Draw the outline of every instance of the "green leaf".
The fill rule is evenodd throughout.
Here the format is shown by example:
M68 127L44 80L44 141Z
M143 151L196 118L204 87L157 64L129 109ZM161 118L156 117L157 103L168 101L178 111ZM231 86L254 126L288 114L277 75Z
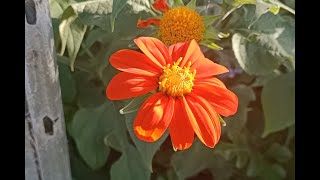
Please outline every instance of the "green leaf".
M273 163L267 161L263 156L263 155L257 152L252 152L250 160L250 164L249 162L247 169L247 173L246 171L248 177L264 180L270 180L268 179L277 180L281 180L286 177L286 172L283 167L278 164L271 164Z
M216 50L223 50L223 48L221 47L209 40L202 40L199 44L203 45L211 49Z
M263 108L265 117L265 127L263 137L265 137L269 134L277 131L282 130L295 124L295 72L291 72L280 76L268 82L264 88L263 87L261 98Z
M100 27L104 30L110 32L111 32L111 25L110 21L112 9L112 0L94 0L90 1L87 1L79 3L72 4L73 9L79 17L82 23L86 24L87 25L95 25Z
M127 128L129 132L131 138L136 146L142 157L143 161L145 165L149 170L151 173L152 171L152 160L155 154L159 149L163 142L165 141L169 134L168 132L165 132L160 139L159 139L155 142L151 143L145 142L136 137L136 136L133 130L133 126L136 115L136 113L132 113L130 114L126 114L126 122Z
M174 5L173 3L174 6L172 7L183 6L184 6L184 4L183 0L173 0Z
M77 85L77 93L78 91L77 100L77 105L80 107L96 107L101 105L106 102L105 86L104 88L103 82L100 81L98 77L91 76L90 74L83 72L75 72L74 77L76 81Z
M64 11L68 6L70 4L70 0L49 0L50 14L52 18L58 18L62 15Z
M235 33L232 38L232 47L234 51L235 56L238 61L240 65L248 74L261 75L271 73L274 69L278 68L281 62L281 58L274 56L277 51L274 50L272 46L262 47L261 42L255 33L250 37L246 37L238 33ZM270 43L265 45L271 45Z
M228 134L232 134L239 133L245 125L247 121L247 114L249 110L248 106L250 101L255 101L256 98L253 89L249 87L242 84L240 84L236 86L229 89L236 94L238 98L239 101L238 110L236 114L232 116L226 117L224 119L227 123L225 128Z
M280 72L277 70L274 71L265 75L259 76L257 76L253 84L250 85L253 87L260 87L265 86L265 84L269 82L271 80L280 75L281 72Z
M79 20L75 20L74 23L72 23L69 30L70 30L67 40L67 45L68 55L70 59L70 66L72 71L74 71L74 64L78 53L83 39L85 33L87 28L87 26L80 23Z
M211 25L218 20L221 16L222 15L211 15L209 16L202 16L202 20L206 27L210 26Z
M143 180L149 180L150 178L150 173L146 168L141 159L142 158L138 150L131 145L126 146L126 150L122 155L119 160L115 162L112 166L110 171L111 179L114 180L130 180L134 179Z
M72 103L76 95L76 85L75 81L72 76L69 66L66 65L61 63L58 63L59 76L59 80L60 82L62 99L64 103ZM59 59L59 56L58 57Z
M56 18L53 18L51 19L54 38L54 43L56 51L58 51L58 50L60 46L61 39L60 38L59 30L60 20Z
M129 102L131 103L128 103L125 107L120 110L121 115L122 114L126 114L138 111L140 107L143 103L150 95L149 93L147 94L136 97Z
M248 165L246 173L248 177L257 177L263 170L263 165L264 167L263 157L260 153L254 152L250 155L250 161Z
M96 108L83 108L77 111L71 124L69 129L71 135L74 139L76 143L78 151L82 157L86 162L92 169L98 169L104 165L108 157L110 150L109 148L105 146L104 142L104 138L110 130L108 121L112 120L116 121L118 119L112 119L114 116L114 112L109 109L112 108L112 104L110 102L106 102L106 103Z
M105 39L111 39L111 34L104 30L100 28L96 28L96 29L91 30L87 35L85 39L83 41L84 46L89 49L96 41L105 41Z
M110 179L109 176L108 172L103 169L104 170L95 171L91 171L93 170L89 168L81 158L77 156L77 153L70 150L70 163L72 178L78 180L108 180ZM69 150L73 148L69 146Z
M70 57L70 63L71 71L74 71L74 63L79 50L81 45L82 40L86 31L87 26L82 24L77 18L78 17L74 10L70 7L66 9L62 15L61 20L61 24L60 22L59 28L61 43L61 49L60 54L62 57L64 53L66 48L67 48L69 59Z
M201 171L208 168L213 175L215 179L224 180L228 180L232 175L234 173L233 166L218 154L215 152L221 150L220 147L224 145L220 142L214 149L209 148L204 145L197 139L196 139L190 148L186 150L182 151L175 152L173 155L172 162L173 167L176 172L179 179L186 179L191 176L195 175Z
M110 43L110 47L109 45L108 48L106 52L104 52L104 58L101 64L98 69L98 73L100 77L103 81L106 86L110 80L110 76L105 76L110 73L113 74L114 72L115 71L111 70L111 72L105 71L107 67L111 64L109 64L109 57L117 51L123 49L128 49L128 44L133 41L131 40L119 40L117 37L116 35ZM109 67L109 70L112 69L112 68L113 67Z
M233 6L237 6L245 4L256 4L256 1L258 0L234 0L232 4Z
M185 6L191 9L196 9L196 0L190 0L188 4Z
M280 8L279 4L273 2L268 0L256 0L256 8L255 15L250 23L248 28L251 28L252 25L257 22L260 17L264 14L270 11L271 12L275 15L279 12Z
M150 4L148 0L111 0L93 0L81 3L73 4L72 6L75 11L79 16L81 22L87 25L93 25L97 26L110 33L118 33L121 35L121 39L129 39L141 34L142 33L150 31L150 30L136 27L137 19L145 19L150 17L151 9Z
M273 143L269 148L266 153L266 155L276 160L281 163L284 163L288 161L292 158L292 154L290 150L285 146L283 146L277 143Z

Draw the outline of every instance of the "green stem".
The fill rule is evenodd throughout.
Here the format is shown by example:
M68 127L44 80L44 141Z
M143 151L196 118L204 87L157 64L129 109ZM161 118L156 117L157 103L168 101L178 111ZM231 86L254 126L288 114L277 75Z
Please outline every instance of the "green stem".
M286 5L279 1L275 0L274 2L282 8L286 10L295 15L295 10Z
M97 62L97 60L88 48L85 48L87 47L83 44L81 44L81 46L85 51L86 54L92 59L96 62Z
M74 66L75 68L81 71L86 72L91 74L93 72L85 68L78 66ZM67 60L61 58L57 58L57 59L59 62L67 65L70 66L70 62Z

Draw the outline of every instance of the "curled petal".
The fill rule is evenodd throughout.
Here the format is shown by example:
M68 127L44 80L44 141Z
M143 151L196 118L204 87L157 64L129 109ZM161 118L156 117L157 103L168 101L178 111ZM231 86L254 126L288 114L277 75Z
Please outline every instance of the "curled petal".
M211 77L209 78L199 78L194 80L194 83L199 85L200 84L206 84L220 86L223 88L226 88L225 84L220 80L216 78Z
M183 103L190 121L190 123L201 142L202 142L207 146L213 148L217 143L219 139L221 134L220 125L215 122L218 117L216 113L215 114L210 112L208 112L208 108L203 108L204 104L203 103L199 103L197 99L191 96L190 94L184 98L183 99Z
M169 51L173 61L175 61L181 57L183 58L182 62L180 64L181 67L185 66L188 62L192 62L190 63L193 64L200 59L203 59L204 57L204 56L199 46L195 40L192 40L192 41L185 43L179 43L172 45L169 47ZM191 65L191 68L193 71L192 67Z
M151 95L143 104L139 110L134 123L134 131L137 137L147 142L153 142L159 139L163 134L169 125L173 115L174 109L174 98L168 96L161 92Z
M152 37L141 37L134 39L134 41L136 44L145 55L149 57L151 61L152 61L159 66L162 67L171 62L171 58L167 47L164 43L157 39Z
M169 126L170 135L172 143L175 149L182 150L188 149L192 144L194 139L194 131L190 123L189 117L188 117L183 104L181 96L175 99L175 110L171 122Z
M206 58L202 58L197 61L191 66L191 69L196 69L197 75L196 73L196 78L208 77L221 74L228 72L230 71L225 67L214 62Z
M141 20L139 19L137 23L137 27L142 28L148 28L151 24L158 25L160 24L160 19L156 18L150 18L146 20Z
M110 62L112 66L121 71L128 72L128 73L144 75L148 76L152 76L161 75L162 70L163 69L154 63L144 54L136 51L130 50L124 49L126 50L120 50L113 54L110 58Z
M168 5L167 5L165 0L157 0L151 5L155 8L153 9L159 10L165 12L169 10L169 9Z
M122 72L113 77L113 78L108 85L107 89L106 90L107 97L111 100L118 100L127 99L141 95L145 94L157 88L158 86L158 78L155 76L146 76L134 74L123 72Z
M192 92L200 96L205 99L210 103L217 113L222 115L226 117L232 115L233 115L237 112L238 106L238 98L234 93L227 89L218 85L210 84L196 84L193 86L193 90Z

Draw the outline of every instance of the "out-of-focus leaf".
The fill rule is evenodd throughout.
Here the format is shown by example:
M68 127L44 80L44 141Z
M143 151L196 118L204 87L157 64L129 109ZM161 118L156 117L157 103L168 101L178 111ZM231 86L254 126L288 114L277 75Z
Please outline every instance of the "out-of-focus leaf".
M202 20L205 25L208 26L212 25L212 24L218 20L219 17L220 19L221 15L211 15L209 16L202 16Z
M248 28L251 28L252 25L257 22L262 15L268 12L270 12L274 14L275 15L279 13L280 8L279 4L275 3L274 0L256 0L256 8L255 15L252 20Z
M278 164L273 164L269 162L264 159L263 155L257 152L252 152L250 160L250 164L249 162L247 169L247 173L246 171L248 177L260 179L265 180L270 180L268 179L276 180L280 180L286 177L286 172L282 166Z
M90 76L90 74L82 72L76 72L74 75L77 85L77 93L78 91L77 98L77 102L78 106L83 107L95 107L99 106L104 103L106 99L105 88L102 82L96 77Z
M66 9L62 15L61 20L61 22L59 26L59 30L61 42L61 47L60 54L62 57L66 49L67 49L70 62L71 71L74 71L74 63L81 45L87 26L82 24L77 18L78 16L75 12L73 8L71 6Z
M264 88L263 88L261 97L262 99L262 104L264 112L265 118L265 129L263 135L264 138L269 134L286 128L294 125L295 121L295 72L291 72L280 76L268 82Z
M196 0L191 0L186 4L186 8L187 7L191 9L196 9Z
M188 177L195 175L201 171L205 169L209 169L212 173L216 180L217 179L226 180L230 178L234 172L234 169L232 165L224 159L218 154L215 152L220 151L224 151L220 147L225 145L221 142L219 142L214 149L209 148L203 145L197 138L189 149L183 151L179 151L174 153L172 161L173 167L178 175L179 179L185 179Z
M111 131L109 124L110 121L115 121L118 119L113 119L115 113L111 110L112 106L111 102L106 102L106 103L96 108L83 108L77 111L71 124L69 129L71 135L75 141L79 152L82 157L86 162L92 169L97 169L103 166L105 163L109 154L110 149L104 144L104 138L107 134L107 133Z
M211 49L216 50L222 50L224 49L213 42L209 40L202 40L199 44L203 45Z
M129 40L121 40L117 39L117 35L110 43L110 45L105 53L105 55L98 69L98 74L105 84L107 85L110 80L110 76L105 76L110 73L113 74L115 70L111 70L111 72L107 72L105 71L107 67L112 69L112 67L109 63L109 59L111 55L119 50L124 49L128 49L128 44L133 41ZM109 66L111 67L108 67Z
M136 113L131 113L129 114L125 114L126 118L126 124L131 138L136 146L142 157L143 161L145 165L149 170L151 173L152 171L152 160L155 154L159 149L163 142L165 141L169 134L168 132L165 132L160 139L159 139L155 142L151 143L145 142L138 138L136 136L133 130L133 126L136 115Z
M235 56L238 61L240 65L247 73L257 75L262 75L270 73L279 66L281 62L279 58L275 57L273 53L276 52L271 48L273 47L262 47L260 41L256 39L252 39L257 37L254 35L256 37L250 38L246 37L238 33L237 33L233 35L232 40L232 45L235 55Z
M274 71L270 73L265 75L259 76L257 76L253 84L250 85L253 87L257 87L261 86L261 87L266 85L266 83L267 83L271 80L280 75L280 72L278 71Z
M112 166L110 171L111 179L114 180L130 180L134 179L143 180L149 180L150 178L150 173L146 167L141 160L142 157L136 148L129 144L126 148L126 151L124 151L119 160L115 162Z
M84 162L81 158L77 156L75 152L72 151L68 154L70 154L70 162L72 178L78 180L110 180L110 178L108 172L104 170L101 172L102 171L96 172L98 171L92 171Z
M70 67L62 63L58 63L59 75L59 80L60 82L62 99L64 103L72 103L76 95L76 85L75 81L72 76L70 69ZM58 57L59 59L59 56Z
M174 7L177 6L184 6L184 4L183 0L173 0L174 6Z
M122 114L126 114L138 111L140 107L143 103L150 95L149 92L148 94L142 95L134 98L124 107L120 110L121 115Z
M250 154L250 161L248 165L246 173L248 177L257 177L263 170L263 156L259 153L253 152L255 153Z
M50 14L52 18L58 18L62 15L64 11L68 6L70 4L70 0L49 0Z
M239 103L238 108L238 110L236 114L232 116L226 117L224 118L225 122L226 120L227 126L223 128L229 133L227 134L234 133L239 133L245 125L247 120L247 115L248 109L249 111L248 105L250 101L254 101L256 98L253 90L249 87L242 84L240 84L236 86L229 89L237 95Z
M292 158L292 154L289 149L285 146L283 146L277 143L273 143L269 148L266 153L267 155L268 156L276 160L281 163L282 163L286 162Z
M72 6L75 11L79 16L81 22L87 25L95 25L110 33L115 32L120 33L123 38L128 36L133 37L137 35L141 32L147 31L145 29L141 29L136 26L138 19L143 18L147 18L149 13L151 12L150 5L149 1L145 0L134 0L130 1L126 0L93 0L75 4L72 4Z

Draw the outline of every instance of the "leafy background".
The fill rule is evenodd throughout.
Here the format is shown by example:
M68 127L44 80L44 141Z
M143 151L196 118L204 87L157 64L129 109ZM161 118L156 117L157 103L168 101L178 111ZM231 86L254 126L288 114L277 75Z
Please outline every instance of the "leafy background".
M213 150L196 140L189 150L174 152L168 133L154 143L146 143L136 138L132 130L133 122L137 110L147 95L132 100L120 101L109 101L104 94L110 79L119 72L109 65L109 56L120 49L137 49L132 40L137 37L150 35L155 29L140 29L136 27L137 20L152 17L159 14L150 7L153 1L143 0L49 0L58 61L63 102L69 145L72 175L74 180L126 180L137 179L141 180L208 179L220 180L239 179L263 179L267 180L295 179L295 134L295 31L294 0L196 0L197 9L204 15L219 15L212 27L231 36L215 42L224 50L216 51L206 47L202 47L205 56L214 61L227 66L231 72L218 76L239 98L239 109L236 115L224 119L227 125L223 129L221 140ZM169 0L167 4L190 2L179 0Z

